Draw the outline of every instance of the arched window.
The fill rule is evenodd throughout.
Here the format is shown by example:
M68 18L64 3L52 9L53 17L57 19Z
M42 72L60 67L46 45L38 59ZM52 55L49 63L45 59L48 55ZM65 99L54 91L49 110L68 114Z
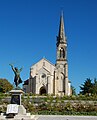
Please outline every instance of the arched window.
M63 58L65 58L65 52L63 48L62 52L63 54Z
M60 48L60 59L62 56L61 57L62 53L61 49Z
M60 51L60 58L65 58L65 53L64 48L61 48Z

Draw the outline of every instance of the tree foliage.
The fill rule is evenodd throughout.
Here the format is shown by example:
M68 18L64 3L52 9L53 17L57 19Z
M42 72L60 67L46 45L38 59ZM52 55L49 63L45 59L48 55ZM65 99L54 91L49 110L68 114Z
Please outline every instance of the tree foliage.
M76 88L75 90L74 86L71 85L72 95L76 95Z
M94 78L93 89L93 94L96 94L97 96L97 82L96 78Z
M4 93L9 91L12 90L13 87L10 82L6 79L0 78L0 92Z
M93 94L97 94L97 82L96 77L92 83L92 80L89 78L87 78L85 82L83 82L85 83L80 86L81 91L79 92L84 95L86 94L90 95Z

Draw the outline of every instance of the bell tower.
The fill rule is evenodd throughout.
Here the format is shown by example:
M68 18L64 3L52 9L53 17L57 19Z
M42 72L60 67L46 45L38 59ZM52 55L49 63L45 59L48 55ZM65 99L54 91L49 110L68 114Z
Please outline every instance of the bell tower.
M60 95L68 95L69 88L68 87L68 70L67 55L67 42L65 32L64 25L63 12L60 17L59 34L58 32L56 47L56 51L57 55L56 59L56 63L55 78L56 87L55 91L56 95L58 93Z
M59 33L57 37L57 45L56 43L57 51L57 63L59 63L59 61L67 61L67 42L65 34L64 26L63 13L60 18L60 24L59 29Z

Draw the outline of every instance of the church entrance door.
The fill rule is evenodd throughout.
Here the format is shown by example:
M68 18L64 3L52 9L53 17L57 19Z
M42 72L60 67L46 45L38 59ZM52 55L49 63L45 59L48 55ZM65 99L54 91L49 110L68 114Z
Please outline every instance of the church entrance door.
M40 95L44 95L43 94L45 95L46 94L46 90L45 87L41 87L40 90Z

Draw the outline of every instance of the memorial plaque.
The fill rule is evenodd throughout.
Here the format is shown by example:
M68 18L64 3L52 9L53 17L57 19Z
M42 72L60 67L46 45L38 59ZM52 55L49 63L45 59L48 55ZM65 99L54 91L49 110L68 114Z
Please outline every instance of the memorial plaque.
M20 95L12 95L11 102L11 104L15 104L20 105Z
M7 106L7 110L6 114L8 114L12 113L17 114L18 112L18 105L16 104L10 104Z

